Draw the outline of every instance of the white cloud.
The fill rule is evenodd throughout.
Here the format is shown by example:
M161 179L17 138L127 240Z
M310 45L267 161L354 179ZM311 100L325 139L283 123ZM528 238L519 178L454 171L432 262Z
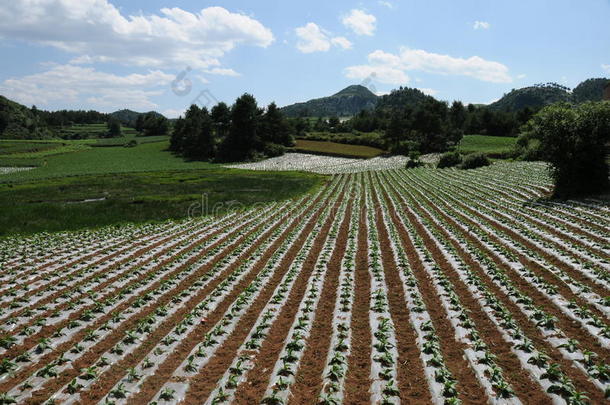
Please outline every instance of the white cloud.
M299 40L297 43L297 49L303 53L324 52L329 51L332 45L345 49L352 49L352 44L346 37L332 37L324 30L316 24L311 22L304 26L295 28L295 32Z
M603 70L607 72L608 73L610 73L610 64L602 64L601 66Z
M410 80L409 76L402 70L392 67L379 65L375 66L367 65L350 66L344 70L345 76L350 79L356 79L363 80L372 77L377 81L384 84L401 85L407 84Z
M234 77L238 77L242 75L232 69L226 68L220 68L216 67L205 71L207 73L215 75L229 76Z
M47 71L18 78L12 78L0 83L0 93L9 98L28 105L47 105L51 103L60 103L73 105L87 103L91 107L109 111L119 108L127 108L143 110L155 109L157 105L149 98L163 94L163 86L168 86L176 76L156 70L143 74L133 74L122 76L98 71L91 67L86 67L70 65L57 65Z
M257 20L240 13L232 13L221 7L208 7L197 13L188 12L178 8L162 8L160 14L127 16L106 0L30 0L5 2L0 9L0 37L15 39L51 46L78 55L72 63L115 62L125 65L133 65L159 68L189 65L195 68L206 68L220 65L219 59L240 44L268 47L274 40L272 32Z
M478 80L496 83L508 83L512 81L506 66L498 62L489 61L477 56L462 58L428 52L424 50L419 50L402 47L397 55L379 50L375 51L368 55L369 64L350 67L345 70L346 76L353 78L357 72L376 72L380 80L384 79L386 83L399 84L403 82L401 74L405 76L407 71L422 71L428 73L444 75L455 75L472 77Z
M379 4L390 9L393 9L393 4L391 2L382 0L379 0L378 3Z
M331 43L334 45L341 47L343 49L351 49L353 45L352 44L347 38L343 37L335 37L331 39Z
M473 25L473 27L475 30L482 29L486 30L490 28L491 26L492 25L488 22L482 21L475 21Z
M297 48L303 53L322 52L329 51L331 44L326 34L325 35L317 24L311 22L302 27L298 27L295 31L300 40L297 44Z
M371 36L374 34L376 27L376 18L374 15L368 14L362 10L352 9L349 14L343 17L342 23L351 30L358 35L364 35Z
M183 110L172 109L168 109L161 112L164 116L171 119L180 117L180 116L184 115L185 111Z
M524 74L519 74L518 76L517 74L517 79L523 79L528 75Z

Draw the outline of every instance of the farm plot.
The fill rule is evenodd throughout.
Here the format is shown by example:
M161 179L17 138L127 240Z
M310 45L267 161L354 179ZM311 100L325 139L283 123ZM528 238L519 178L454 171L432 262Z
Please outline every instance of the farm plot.
M454 404L605 403L610 396L610 208L599 201L543 203L538 198L551 187L543 165L532 163L503 163L472 171L384 168L345 174L341 166L326 186L308 197L203 219L84 232L5 239L0 244L0 403L135 404L149 403L212 404L341 404Z

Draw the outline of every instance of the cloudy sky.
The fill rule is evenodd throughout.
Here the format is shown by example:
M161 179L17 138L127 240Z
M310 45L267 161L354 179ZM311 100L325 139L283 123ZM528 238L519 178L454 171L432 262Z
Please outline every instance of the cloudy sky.
M6 0L0 8L0 93L17 101L47 109L96 109L107 112L122 108L145 111L154 109L174 118L194 102L204 105L222 101L231 102L244 91L254 94L262 105L276 100L279 106L331 94L350 84L363 84L381 95L398 86L416 87L440 99L479 103L492 102L510 89L551 80L572 87L588 77L610 77L610 0L364 0L358 1L222 0Z

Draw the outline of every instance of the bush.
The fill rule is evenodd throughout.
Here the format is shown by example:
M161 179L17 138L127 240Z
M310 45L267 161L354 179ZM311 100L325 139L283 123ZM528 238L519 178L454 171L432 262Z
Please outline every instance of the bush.
M610 102L598 102L596 103L587 103L576 106L568 104L558 104L546 107L534 116L524 127L525 132L519 140L521 159L539 158L550 163L551 173L555 183L554 197L569 198L602 192L609 186L605 144L610 140Z
M459 165L462 161L462 159L460 153L456 151L452 151L454 152L448 152L441 155L440 159L437 165L437 168L446 168L453 167Z
M491 163L487 156L482 153L473 153L465 156L462 162L459 167L462 169L472 169L487 166L489 166Z
M125 147L135 147L139 144L138 143L137 141L132 139L123 145Z
M423 166L423 162L419 161L420 153L417 151L411 151L409 154L409 159L407 162L405 167L406 169L415 168L422 166Z
M264 154L268 157L275 157L280 156L284 154L286 150L286 147L282 145L273 143L269 143L265 145L264 150Z

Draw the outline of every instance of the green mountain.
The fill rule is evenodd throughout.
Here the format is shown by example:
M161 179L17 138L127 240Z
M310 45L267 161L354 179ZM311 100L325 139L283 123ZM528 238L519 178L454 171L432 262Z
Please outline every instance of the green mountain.
M567 102L571 101L571 94L568 88L554 83L541 84L518 89L514 89L499 100L487 106L492 110L510 112L515 112L523 109L527 107L535 109L559 102Z
M584 81L574 88L572 92L573 100L578 103L589 101L601 101L603 98L603 93L604 89L610 82L610 80L606 78L593 78Z
M25 106L10 100L0 95L0 138L5 139L40 139L52 136L47 126L39 115L39 111L34 108L31 109Z
M367 88L360 85L352 85L331 96L310 100L306 102L298 103L283 107L281 110L286 116L290 117L307 116L311 117L352 116L363 110L372 110L376 105L378 97Z
M392 90L390 94L385 95L379 98L377 105L377 109L386 109L401 108L407 106L414 107L423 102L430 99L435 100L432 96L427 95L418 89L405 87L401 87L398 89Z
M136 119L137 121L138 116L149 114L147 113L141 113L137 112L127 109L123 109L114 112L109 115L114 118L115 118L119 121L124 125L130 127L135 127ZM157 116L161 116L163 115L151 110L150 114L151 113Z
M535 109L558 102L566 102L581 103L589 101L600 101L603 97L603 89L610 80L606 78L594 78L583 81L571 91L567 87L554 83L541 84L513 90L504 96L499 100L487 106L492 110L513 112L528 107Z

